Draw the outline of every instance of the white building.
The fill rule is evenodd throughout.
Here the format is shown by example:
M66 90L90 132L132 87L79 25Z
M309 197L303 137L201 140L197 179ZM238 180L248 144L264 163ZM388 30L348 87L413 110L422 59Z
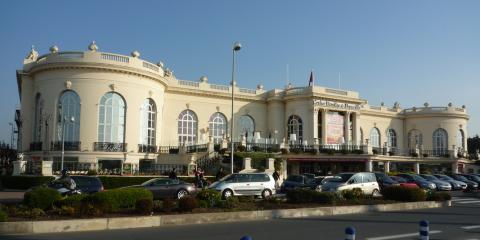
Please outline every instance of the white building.
M139 58L140 54L136 50L129 56L101 52L97 51L98 47L93 42L85 52L61 52L55 46L50 49L50 53L40 56L33 48L24 61L23 69L17 71L18 88L21 101L19 147L32 169L43 161L53 161L57 169L61 154L62 126L64 126L65 156L66 166L87 169L120 169L124 172L164 165L163 171L173 167L194 166L197 160L207 158L215 150L226 147L229 141L232 86L211 84L205 76L198 81L179 80L163 63L154 64ZM232 140L249 146L264 143L277 150L281 147L289 149L291 153L278 155L287 164L289 172L334 172L352 170L419 170L424 167L429 170L464 171L470 162L463 157L466 150L468 116L465 106L457 107L450 104L440 107L425 106L403 109L397 103L392 107L370 105L355 92L318 86L265 90L261 84L255 90L234 86L235 95L234 116L235 132ZM293 154L308 151L313 154ZM214 144L222 145L213 149Z

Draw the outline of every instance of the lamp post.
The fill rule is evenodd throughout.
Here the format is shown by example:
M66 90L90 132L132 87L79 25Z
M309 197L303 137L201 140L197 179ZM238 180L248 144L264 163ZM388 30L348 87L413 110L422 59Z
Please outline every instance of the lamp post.
M232 83L231 81L232 87L231 110L231 131L230 135L231 147L231 173L235 172L234 171L233 158L234 160L234 143L233 139L234 139L233 135L234 129L234 97L235 77L235 52L239 51L240 50L242 46L239 42L235 42L232 49Z
M65 122L67 121L67 117L64 117L62 120L62 142L61 159L61 167L60 171L63 171L64 169L64 158L65 150L64 152L65 140ZM70 123L74 123L75 121L75 119L73 115L70 119Z
M13 147L14 141L14 124L11 122L9 122L9 124L11 127L11 141L10 148L13 149L15 148Z

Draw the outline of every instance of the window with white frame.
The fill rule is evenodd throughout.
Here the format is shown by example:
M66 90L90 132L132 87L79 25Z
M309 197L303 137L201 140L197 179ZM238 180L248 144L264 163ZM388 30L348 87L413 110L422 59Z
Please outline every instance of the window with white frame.
M241 138L242 136L246 138L246 141L250 142L253 141L255 129L255 126L253 118L248 115L244 115L239 118L239 122L237 130L236 129L238 139L241 141L243 140Z
M372 147L377 147L378 149L381 145L380 133L379 129L375 127L374 129L373 127L370 133L370 143Z
M179 114L178 121L178 141L180 145L195 145L197 140L197 130L198 124L197 115L192 111L188 109L183 111Z
M290 142L291 140L290 138L291 134L295 134L296 136L296 142L301 143L301 142L303 139L303 131L302 120L299 116L295 115L291 115L288 120L287 125L288 123L288 138Z
M77 93L71 90L67 90L62 93L59 99L58 104L58 108L57 129L57 140L60 141L62 140L62 121L64 121L64 131L65 129L64 138L65 142L79 142L80 120L80 98Z
M140 144L145 145L151 146L155 146L156 123L156 105L153 99L148 98L144 100L140 110Z
M217 112L212 115L211 116L209 120L209 132L210 136L212 136L214 143L217 144L221 142L225 133L227 133L227 120L225 116L221 113Z
M408 148L410 149L414 149L418 146L422 145L423 143L423 137L422 133L418 130L417 129L413 129L409 131L408 136Z
M465 138L464 131L461 129L459 129L457 133L457 147L464 151L465 149Z
M448 148L448 135L445 129L439 128L433 132L433 149L434 155L445 155Z
M113 92L109 92L102 96L99 106L98 142L124 143L125 121L126 109L125 102L122 96L118 94Z
M387 146L390 148L396 148L397 146L397 135L394 129L388 129L387 134Z
M36 142L42 142L42 135L43 107L43 100L40 93L37 93L35 100L35 114L34 118L33 137L33 141Z

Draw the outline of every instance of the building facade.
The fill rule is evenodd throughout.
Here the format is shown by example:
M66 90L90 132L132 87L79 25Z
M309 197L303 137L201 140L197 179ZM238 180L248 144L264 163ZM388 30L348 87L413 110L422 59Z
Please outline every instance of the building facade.
M440 166L451 171L464 171L463 167L470 162L463 158L466 148L468 116L465 106L455 107L451 103L443 107L424 106L404 109L397 103L392 106L371 106L355 92L318 86L300 87L288 86L284 89L264 90L261 84L255 90L234 86L210 84L205 76L196 81L179 80L163 63L154 64L141 59L137 50L129 56L100 52L93 42L86 51L72 52L60 52L56 46L52 47L50 53L40 56L33 48L24 61L23 69L16 72L21 105L19 117L19 149L31 164L52 160L56 164L60 161L62 146L65 152L65 162L78 168L105 171L137 172L153 164L165 164L165 169L174 166L194 166L198 160L210 157L212 152L225 147L232 141L242 145L262 144L290 150L278 155L289 166L284 169L292 173L325 171L354 170L360 167L370 171L380 167L390 171L390 164L409 164L414 171L422 164ZM232 88L235 93L233 138L230 137ZM293 154L299 151L312 154ZM353 164L353 168L344 168Z

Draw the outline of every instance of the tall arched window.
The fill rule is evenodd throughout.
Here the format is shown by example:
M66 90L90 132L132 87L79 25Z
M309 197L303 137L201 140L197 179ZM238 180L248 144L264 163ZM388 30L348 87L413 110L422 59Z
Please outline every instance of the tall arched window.
M126 108L125 102L122 96L118 94L113 92L109 92L102 96L100 100L99 111L98 141L101 142L124 143L125 122Z
M419 146L423 144L423 137L422 133L418 130L417 129L413 129L409 131L408 136L408 147L409 149L413 149L417 147L415 146Z
M363 145L365 143L364 140L364 135L363 130L364 129L360 128L360 145Z
M60 141L62 140L62 121L64 121L64 127L65 131L64 136L64 141L72 143L79 142L80 122L80 98L76 92L69 90L62 93L59 99L58 104L58 108L57 129L57 140Z
M465 138L464 131L461 129L459 129L457 133L457 143L456 143L458 148L462 149L460 150L465 150Z
M153 99L148 98L144 100L140 110L140 144L145 145L151 146L155 146L156 123L156 105Z
M36 142L42 142L42 132L43 106L43 100L40 93L37 93L35 100L35 115L34 119L33 136L33 141Z
M377 147L377 148L381 146L381 139L380 132L377 127L373 128L372 129L370 133L370 143L372 147Z
M197 115L192 111L188 109L181 112L178 118L178 138L179 144L192 145L196 144L197 138L197 132L198 124Z
M239 140L241 141L242 140L241 138L243 134L244 138L245 136L247 141L252 141L254 137L255 127L254 121L253 118L248 115L244 115L239 118L239 122L237 130L237 135Z
M322 122L323 120L322 115L323 110L319 110L318 112L317 119L318 117L317 122L318 123L317 128L319 143L322 143L322 126L323 122Z
M296 141L300 143L303 139L303 130L302 121L300 117L296 115L291 115L288 120L288 139L291 140L290 138L291 134L295 134L296 136Z
M388 129L387 134L387 143L388 147L392 148L396 148L397 146L397 135L394 129Z
M221 142L223 137L227 132L227 122L226 118L222 113L218 112L217 112L212 115L211 116L209 122L209 132L210 136L212 136L214 143L217 144Z
M439 128L433 132L433 149L434 155L445 155L448 149L448 135L445 129Z

